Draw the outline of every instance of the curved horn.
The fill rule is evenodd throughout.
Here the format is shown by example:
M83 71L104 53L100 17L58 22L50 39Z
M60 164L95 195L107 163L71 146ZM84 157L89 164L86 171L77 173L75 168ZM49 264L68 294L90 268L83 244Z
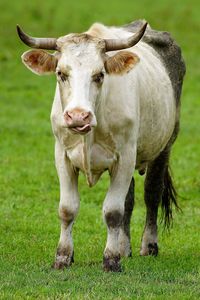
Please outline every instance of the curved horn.
M137 44L144 34L148 23L146 21L139 30L132 36L126 39L105 39L106 49L106 51L111 51L124 49L132 47L136 44Z
M18 24L17 27L17 31L20 38L24 43L32 48L46 49L49 50L57 50L57 44L56 46L57 39L55 38L36 38L29 36L25 33L22 30Z

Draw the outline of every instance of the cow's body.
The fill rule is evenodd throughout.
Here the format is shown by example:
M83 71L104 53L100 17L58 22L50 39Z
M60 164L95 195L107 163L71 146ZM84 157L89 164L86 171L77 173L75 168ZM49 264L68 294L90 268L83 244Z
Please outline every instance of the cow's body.
M145 200L147 207L147 217L140 255L157 254L157 227L156 222L158 205L162 197L162 204L167 212L165 217L169 218L171 214L171 201L175 202L167 165L171 146L177 134L179 121L180 94L183 76L185 71L179 49L168 35L156 32L148 28L146 36L135 46L129 50L138 62L126 72L119 74L105 74L104 80L96 99L93 121L95 125L89 133L83 135L72 132L68 127L63 117L64 104L67 110L67 121L71 123L71 111L78 117L81 97L87 100L85 95L88 87L83 78L88 76L86 70L88 65L87 57L93 50L93 44L87 46L75 43L71 50L74 69L77 73L76 78L71 80L71 92L65 92L58 82L51 115L52 126L56 141L56 148L55 153L57 169L60 181L61 197L59 212L62 221L59 245L56 257L55 267L59 268L70 265L73 259L73 245L71 235L72 226L79 207L79 198L77 186L79 169L85 174L89 186L93 186L98 180L102 173L108 170L111 178L111 184L105 199L103 208L105 220L108 228L108 237L104 257L104 270L120 271L119 259L121 255L129 256L131 252L130 241L130 219L133 206L133 185L132 174L135 168L142 174L147 170L145 186ZM106 27L100 24L95 24L88 30L87 35L100 39L115 39L128 38L142 23L136 22L122 28ZM63 98L73 97L73 102L63 104ZM60 68L67 59L61 57ZM84 52L86 58L82 61L81 53ZM169 47L173 48L174 53L170 54ZM168 65L166 60L172 58ZM113 51L110 56L116 55ZM94 56L94 61L99 58ZM176 64L176 70L173 69Z
M174 94L169 76L166 72L162 62L157 55L156 51L145 43L141 42L131 50L140 57L140 62L137 67L128 73L121 76L107 76L104 81L104 85L102 90L96 115L98 125L91 134L85 137L73 135L63 127L62 116L63 115L58 86L57 88L51 116L53 128L56 135L66 148L67 154L74 167L78 168L85 173L89 184L93 185L98 177L106 170L111 169L118 159L124 145L128 146L132 142L132 147L136 145L137 152L136 161L136 169L141 169L150 161L154 160L165 147L171 136L175 126L176 112ZM131 35L131 33L121 29L109 28L103 27L103 34L99 34L101 38L117 38ZM97 24L91 28L91 34L95 28L101 29L102 25Z

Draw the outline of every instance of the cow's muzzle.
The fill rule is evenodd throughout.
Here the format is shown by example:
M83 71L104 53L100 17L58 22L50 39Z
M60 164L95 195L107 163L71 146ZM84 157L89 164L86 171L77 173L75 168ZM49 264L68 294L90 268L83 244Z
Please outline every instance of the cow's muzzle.
M93 119L92 113L81 109L74 109L70 111L66 111L64 114L64 117L67 127L72 131L79 134L85 134L92 130L92 126L94 126L93 121L92 123Z

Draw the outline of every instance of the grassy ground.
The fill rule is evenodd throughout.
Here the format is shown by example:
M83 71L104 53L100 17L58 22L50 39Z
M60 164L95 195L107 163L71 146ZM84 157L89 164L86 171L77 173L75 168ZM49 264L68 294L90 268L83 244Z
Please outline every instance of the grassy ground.
M199 118L200 43L199 35L200 27L199 16L200 6L199 1L192 0L184 1L161 0L121 1L65 1L38 1L9 1L1 0L0 5L0 39L1 43L0 58L0 158L1 162L0 175L0 224L1 230L0 283L0 299L154 299L200 299L200 240L199 236L200 222L200 167L199 163L200 151ZM154 28L170 31L182 47L187 66L187 74L183 91L181 133L173 150L171 162L178 192L181 196L179 201L184 213L175 215L174 225L170 235L160 230L160 255L156 259L151 257L139 257L140 240L144 224L144 208L142 187L143 179L136 175L136 204L131 229L132 233L133 259L123 260L124 273L118 274L104 274L101 269L101 260L106 238L106 232L101 215L101 208L108 184L108 179L105 175L93 190L88 188L82 176L80 180L81 206L80 213L74 227L75 263L70 270L54 271L49 267L53 261L60 230L57 212L59 193L58 182L54 165L53 140L49 118L55 83L55 77L37 77L24 68L20 61L20 56L27 48L19 42L15 30L16 23L21 24L26 31L34 35L58 36L70 32L79 32L85 30L93 21L100 21L109 25L113 24L120 25L139 18L146 18Z

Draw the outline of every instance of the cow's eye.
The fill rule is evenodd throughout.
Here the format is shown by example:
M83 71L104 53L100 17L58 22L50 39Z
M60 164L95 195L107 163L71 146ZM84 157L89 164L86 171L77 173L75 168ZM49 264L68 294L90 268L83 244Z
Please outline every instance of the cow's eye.
M103 72L99 72L101 73L96 74L93 76L93 80L95 83L100 84L103 82L104 77L104 73Z
M61 79L62 82L65 82L67 80L68 76L68 75L63 73L60 71L58 71L57 74L58 78Z

